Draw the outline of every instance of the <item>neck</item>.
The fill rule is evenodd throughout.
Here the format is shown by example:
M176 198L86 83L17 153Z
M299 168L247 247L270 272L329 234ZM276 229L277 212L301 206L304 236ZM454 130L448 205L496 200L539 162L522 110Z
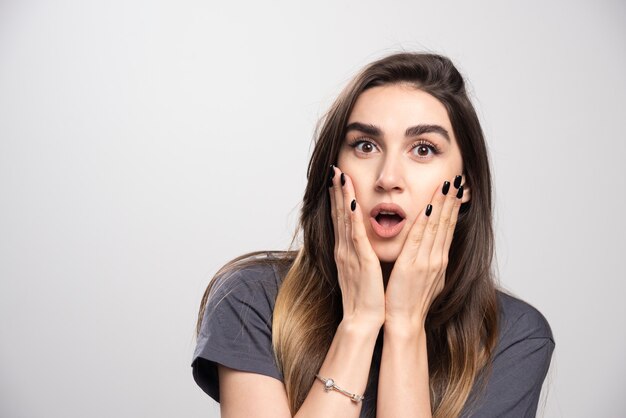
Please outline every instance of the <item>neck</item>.
M394 265L394 263L392 262L381 262L381 267L384 285L385 290L386 289L389 278Z

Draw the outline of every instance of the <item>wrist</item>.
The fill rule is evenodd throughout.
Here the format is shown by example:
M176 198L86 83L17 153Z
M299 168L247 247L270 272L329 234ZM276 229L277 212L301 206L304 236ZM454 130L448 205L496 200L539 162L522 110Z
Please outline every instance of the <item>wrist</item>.
M372 336L377 337L380 330L383 325L383 321L376 320L375 318L366 318L344 317L338 327L338 331L356 337L370 337Z
M386 337L400 338L405 339L412 339L418 337L425 336L425 326L424 321L420 318L405 318L391 317L387 316L384 325L384 333Z

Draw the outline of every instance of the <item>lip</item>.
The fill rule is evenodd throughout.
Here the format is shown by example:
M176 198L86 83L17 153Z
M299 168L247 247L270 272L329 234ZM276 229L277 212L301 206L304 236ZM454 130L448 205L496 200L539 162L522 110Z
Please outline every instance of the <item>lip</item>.
M392 203L382 203L375 206L370 213L370 222L375 233L382 238L392 238L399 234L406 222L406 214L400 206ZM378 223L375 218L382 211L386 211L395 212L403 218L401 222L392 227L386 228Z

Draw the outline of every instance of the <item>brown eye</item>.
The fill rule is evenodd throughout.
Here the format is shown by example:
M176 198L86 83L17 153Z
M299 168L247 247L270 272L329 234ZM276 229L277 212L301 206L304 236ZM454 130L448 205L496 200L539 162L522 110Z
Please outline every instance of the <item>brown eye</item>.
M375 151L375 145L370 142L364 141L362 141L355 144L355 148L360 152L365 153L371 153Z
M422 159L430 158L439 153L437 147L429 143L419 143L413 146L412 152L415 156Z
M417 154L422 157L428 156L429 150L429 148L428 147L424 145L421 145L417 147Z

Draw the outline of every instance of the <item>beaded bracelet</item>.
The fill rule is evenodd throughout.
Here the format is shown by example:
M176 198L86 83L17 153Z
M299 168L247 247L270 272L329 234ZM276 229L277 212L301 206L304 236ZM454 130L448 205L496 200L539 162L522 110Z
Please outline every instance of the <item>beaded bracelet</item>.
M334 390L350 398L353 402L357 403L363 401L364 397L363 395L354 394L347 391L337 386L332 378L324 378L317 374L316 373L316 378L320 380L324 385L324 390L327 392L331 390Z

